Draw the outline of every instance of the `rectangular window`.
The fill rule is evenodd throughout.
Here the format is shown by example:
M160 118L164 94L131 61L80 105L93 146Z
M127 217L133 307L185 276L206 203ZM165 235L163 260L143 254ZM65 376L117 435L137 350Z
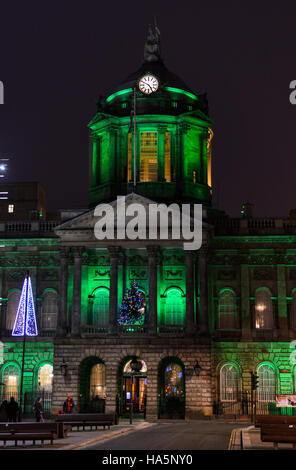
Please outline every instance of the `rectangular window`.
M140 181L143 182L153 181L157 181L158 177L157 166L157 147L158 143L157 140L157 132L141 132L140 145Z
M164 168L165 178L166 182L171 182L171 162L170 155L171 157L170 142L170 134L169 132L165 132L165 155Z
M13 204L9 204L8 207L8 213L13 213L14 211L14 205Z
M127 176L127 182L130 182L132 179L132 134L130 131L128 134L128 159Z

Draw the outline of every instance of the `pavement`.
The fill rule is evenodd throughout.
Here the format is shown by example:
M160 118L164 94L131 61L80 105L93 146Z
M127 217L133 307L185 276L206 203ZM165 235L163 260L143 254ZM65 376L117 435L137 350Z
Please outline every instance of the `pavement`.
M242 428L237 428L233 430L230 439L229 443L228 450L274 450L273 442L262 442L260 438L260 429L252 425ZM293 444L288 444L278 443L278 450L293 450Z
M129 424L129 420L120 420L119 425L111 426L110 430L101 428L91 430L87 426L85 431L78 431L74 430L69 432L66 438L53 440L54 442L52 446L49 441L45 441L43 449L37 440L35 445L33 445L33 441L26 441L26 447L22 448L22 444L19 440L18 446L16 448L14 441L7 441L7 448L3 449L1 441L0 448L2 450L42 450L79 450L85 447L106 441L125 434L144 429L151 426L154 424L143 420L135 420L133 424Z

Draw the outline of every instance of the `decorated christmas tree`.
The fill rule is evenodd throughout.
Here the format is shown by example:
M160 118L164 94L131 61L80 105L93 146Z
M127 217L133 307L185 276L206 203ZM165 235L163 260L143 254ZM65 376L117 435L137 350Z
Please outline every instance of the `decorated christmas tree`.
M120 308L118 319L118 325L141 325L144 323L145 311L145 295L139 289L135 281L133 281L130 288L126 292L123 298L122 304Z

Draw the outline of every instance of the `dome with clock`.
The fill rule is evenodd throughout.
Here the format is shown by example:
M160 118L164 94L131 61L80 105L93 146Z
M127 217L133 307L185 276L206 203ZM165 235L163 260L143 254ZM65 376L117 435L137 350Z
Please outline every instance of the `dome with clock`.
M133 191L156 200L171 202L176 201L198 201L210 206L211 198L211 143L213 134L209 117L206 94L196 94L175 74L168 70L161 58L160 30L155 26L149 26L147 39L144 48L144 59L140 68L129 75L105 98L100 98L97 105L97 113L89 124L92 147L91 160L90 207L104 200L110 200L118 194L126 194Z

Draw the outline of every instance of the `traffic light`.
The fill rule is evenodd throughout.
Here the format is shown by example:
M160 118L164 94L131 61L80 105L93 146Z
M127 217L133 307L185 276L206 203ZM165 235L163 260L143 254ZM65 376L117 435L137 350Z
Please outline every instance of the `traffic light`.
M251 380L252 390L255 390L259 388L259 379L258 375L251 372Z

